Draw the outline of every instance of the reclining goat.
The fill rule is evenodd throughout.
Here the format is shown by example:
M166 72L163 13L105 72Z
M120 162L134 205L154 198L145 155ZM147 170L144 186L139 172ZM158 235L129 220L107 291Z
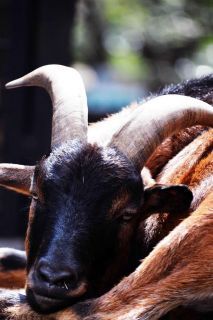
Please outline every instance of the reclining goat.
M190 306L207 310L211 304L213 282L212 273L212 216L210 207L212 202L212 131L209 127L213 125L213 109L208 103L212 104L212 76L165 89L159 97L153 97L141 105L134 105L107 119L88 128L86 98L82 82L76 70L60 66L44 66L9 84L9 88L25 85L37 85L45 88L50 94L53 105L53 116L51 153L40 161L35 167L1 164L0 184L5 187L32 196L26 243L27 262L26 297L15 291L1 290L0 301L2 317L12 317L16 319L32 318L39 319L44 317L34 312L50 314L50 319L156 319L179 306ZM8 261L14 255L4 255L4 261ZM184 96L188 94L201 100ZM2 277L8 272L5 267ZM177 226L182 218L186 219ZM140 265L139 260L145 258Z

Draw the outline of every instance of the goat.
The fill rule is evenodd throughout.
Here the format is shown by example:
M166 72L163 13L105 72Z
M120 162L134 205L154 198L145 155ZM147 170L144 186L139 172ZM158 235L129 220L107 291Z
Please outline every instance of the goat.
M5 304L14 306L6 308L5 316L13 314L15 319L29 319L35 319L39 320L46 319L68 320L84 319L89 320L102 319L106 320L117 319L121 320L152 319L157 319L172 309L180 305L191 307L195 307L199 310L205 311L212 310L212 293L213 279L212 275L213 265L213 261L212 257L213 253L212 245L213 237L212 231L213 197L212 192L201 204L195 212L172 231L168 236L163 239L143 262L130 276L125 278L114 288L109 292L103 296L94 300L80 303L72 307L58 312L49 316L42 316L34 313L26 303L22 296L16 293L11 296L11 292L4 291ZM91 317L88 313L92 313Z
M200 242L193 243L193 238L202 239L204 229L210 230L211 220L208 210L202 209L212 189L211 172L212 158L210 153L212 130L198 126L213 126L212 107L205 102L177 94L185 94L186 89L195 86L204 89L190 94L212 103L212 93L204 91L210 88L202 83L212 81L210 77L179 86L166 89L162 92L163 96L153 97L141 106L134 105L107 119L90 127L87 135L87 112L85 92L79 75L72 69L60 66L46 66L38 69L24 77L9 84L8 88L24 85L38 85L46 88L50 95L53 103L52 151L47 157L42 159L36 167L2 164L1 169L0 184L5 187L32 196L26 241L27 263L27 279L26 283L27 301L32 309L41 313L49 313L66 308L55 313L56 319L94 318L113 319L156 319L177 306L193 303L194 299L190 292L186 299L177 298L175 303L171 303L172 291L165 305L162 293L167 294L166 286L160 285L168 280L167 285L175 285L171 280L181 264L190 264L191 251L190 243L198 250L204 249L208 258L212 256L208 244L211 239L206 233L201 247ZM4 290L0 295L1 313L18 318L34 314L25 303L25 298L17 293ZM210 285L204 285L202 295L198 289L197 299L207 299L212 295L210 274L206 273ZM179 297L187 290L196 291L188 270L189 281L178 291ZM181 255L176 241L179 237L187 250ZM188 164L187 178L180 174L178 179L177 174ZM181 218L186 217L191 211L195 211L175 229ZM202 281L205 277L204 270L195 275ZM194 221L201 232L196 236L193 227ZM174 228L174 230L152 250L153 246ZM91 299L71 307L66 307L82 300ZM122 277L127 276L118 285L111 289ZM181 141L172 149L174 139ZM188 269L180 268L179 277ZM110 130L104 131L105 127L110 125ZM196 209L203 214L197 216ZM139 265L141 258L146 259ZM158 297L158 301L150 297ZM183 258L179 263L178 257ZM70 92L70 85L74 90ZM190 129L183 129L196 125ZM111 300L111 309L108 305ZM176 166L171 165L172 160ZM211 267L210 261L207 268Z

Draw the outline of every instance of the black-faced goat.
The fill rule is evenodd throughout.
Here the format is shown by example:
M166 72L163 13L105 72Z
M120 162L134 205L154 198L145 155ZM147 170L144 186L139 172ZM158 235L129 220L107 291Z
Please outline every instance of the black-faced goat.
M50 313L64 308L68 308L55 314L55 319L77 319L82 318L93 319L93 312L99 319L156 319L170 310L180 305L184 305L184 301L178 298L183 292L179 290L176 304L171 304L171 298L174 291L165 291L179 278L171 272L177 267L181 267L178 257L185 263L193 249L193 239L197 241L194 245L199 245L192 223L197 223L198 229L207 232L212 228L211 218L193 218L191 224L187 219L166 238L148 255L154 246L188 214L199 207L212 189L212 181L210 149L212 145L212 131L206 127L213 126L213 108L205 102L212 103L213 76L174 87L165 89L160 96L151 98L141 105L134 105L107 119L88 128L86 96L81 78L75 70L63 66L49 65L38 69L23 77L8 84L8 88L37 85L46 89L51 97L53 106L53 115L51 153L40 161L35 167L5 164L0 165L0 185L32 197L26 241L27 265L26 294L27 305L24 298L3 290L0 295L0 304L3 314L11 315L16 319L33 315L28 305L34 310L41 313ZM104 296L71 308L67 307L77 302L101 296L129 274L131 275ZM203 296L207 299L212 292L212 281L208 278L209 287L205 282ZM210 239L205 237L199 248L208 248ZM157 308L160 298L165 299L168 292L168 303ZM175 244L183 239L184 254L180 255L180 249ZM184 242L184 230L189 230L192 239ZM200 88L188 94L202 100L184 95L188 89ZM193 301L194 297L189 289L188 305ZM135 272L131 274L140 263L139 260L149 255ZM171 274L171 279L164 286L164 277ZM159 299L149 298L158 290ZM204 273L200 272L198 276L203 281ZM193 171L198 173L193 180ZM207 257L213 258L212 251ZM156 301L155 309L150 310ZM172 157L174 165L169 164ZM193 289L190 280L188 286ZM15 304L11 309L6 307ZM201 163L205 157L205 165ZM183 173L186 166L187 174ZM192 277L188 271L187 277Z

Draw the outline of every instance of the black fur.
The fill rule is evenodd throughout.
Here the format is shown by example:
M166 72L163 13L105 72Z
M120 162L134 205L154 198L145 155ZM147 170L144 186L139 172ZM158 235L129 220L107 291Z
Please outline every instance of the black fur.
M28 253L28 275L29 283L27 291L29 303L35 310L48 313L64 306L86 298L94 297L109 289L126 274L132 271L139 262L140 255L134 252L135 229L139 220L144 218L139 214L144 201L143 184L138 170L117 150L107 148L103 149L95 145L83 144L78 140L65 143L51 152L49 156L38 164L35 171L35 186L34 191L38 196L38 200L33 200L31 214L27 240L29 244ZM188 81L178 85L172 85L160 91L159 94L184 94L212 103L213 75L201 79ZM113 201L126 192L129 198L125 206L136 210L129 221L124 221L125 207L114 215L109 214ZM62 281L50 281L49 275L54 276L58 271L68 268L72 270L73 275ZM87 281L86 293L76 298L70 298L68 293L76 288L81 281ZM184 205L184 211L191 203L191 192L183 192L188 196ZM44 260L48 265L47 271L41 273L41 264ZM39 300L35 296L39 294ZM49 300L43 298L48 296Z
M174 94L189 96L199 99L208 103L211 105L213 104L213 74L208 75L197 79L187 80L179 84L171 85L167 86L158 92L159 95Z
M37 310L45 312L46 308L37 304L33 293L58 299L63 299L66 303L66 290L52 285L53 290L49 291L49 284L42 280L39 273L39 264L42 259L49 262L53 273L57 273L58 269L72 268L76 273L79 281L85 279L88 283L87 297L102 293L101 280L108 268L115 258L119 249L119 234L125 226L121 216L115 217L110 217L109 212L112 203L120 193L127 192L129 196L128 206L139 209L142 204L141 197L143 193L142 182L140 175L129 161L116 150L108 148L103 149L94 145L82 144L78 141L71 141L54 150L47 159L43 159L36 169L35 174L35 179L38 191L38 198L33 220L29 234L30 249L28 259L28 271L30 275L31 286L28 290L29 303ZM71 289L75 289L74 285L67 278L67 282ZM115 280L109 279L108 287L112 286ZM131 222L132 225L138 217L136 213ZM77 301L75 299L69 299L69 303ZM47 306L47 312L54 309Z

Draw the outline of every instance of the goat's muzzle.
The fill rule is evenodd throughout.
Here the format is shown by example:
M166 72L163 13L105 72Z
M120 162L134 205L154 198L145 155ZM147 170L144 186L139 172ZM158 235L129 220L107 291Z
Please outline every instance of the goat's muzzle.
M54 265L49 263L46 259L41 259L36 265L30 272L28 276L27 287L27 292L28 300L31 306L37 311L43 313L48 313L53 312L66 306L74 303L87 292L87 282L83 278L80 271L73 267L62 267L57 269Z

